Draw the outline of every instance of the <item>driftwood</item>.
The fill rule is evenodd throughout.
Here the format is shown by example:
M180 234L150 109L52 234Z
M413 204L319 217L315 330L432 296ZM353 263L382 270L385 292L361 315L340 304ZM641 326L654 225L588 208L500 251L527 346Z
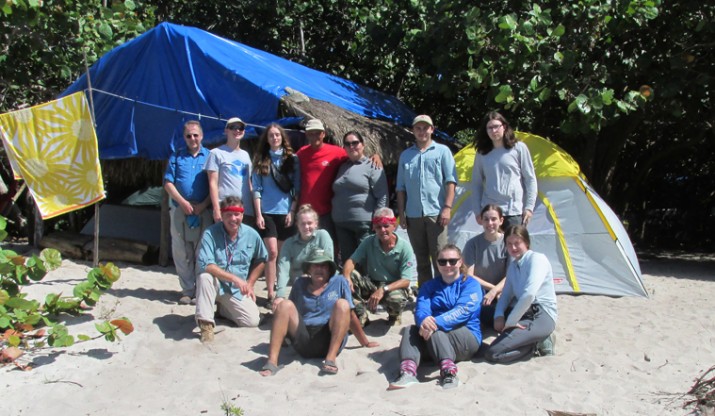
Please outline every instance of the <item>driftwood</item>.
M115 238L106 238L100 237L99 244L99 260L103 262L112 261L124 261L139 264L143 264L148 262L149 245L144 243ZM93 241L84 246L84 250L92 257Z
M52 248L56 249L61 253L63 257L68 258L84 260L88 258L84 249L85 245L92 243L93 237L72 232L66 231L58 231L43 237L40 242L40 247L45 248Z
M705 416L711 416L715 415L715 366L712 366L702 374L696 381L690 389L685 395L693 398L684 403L683 408L695 407L694 414Z
M144 243L115 238L100 237L99 244L99 260L103 262L112 261L123 261L138 264L150 264L156 262L156 248ZM60 231L44 236L39 244L43 248L54 248L61 252L63 257L81 260L92 260L93 254L93 237L68 231Z

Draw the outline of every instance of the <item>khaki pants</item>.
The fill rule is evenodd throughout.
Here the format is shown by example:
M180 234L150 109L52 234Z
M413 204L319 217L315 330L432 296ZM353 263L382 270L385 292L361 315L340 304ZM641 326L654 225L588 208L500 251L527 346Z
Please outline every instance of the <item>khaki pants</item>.
M218 295L219 291L219 280L208 273L200 273L197 278L196 309L196 320L208 322L215 324L214 315L214 305L218 303L218 311L220 315L232 321L239 327L258 327L260 317L259 310L255 302L250 297L244 297L240 300L236 298L229 293Z
M201 226L191 230L186 223L186 217L182 209L174 206L170 203L170 218L171 224L170 231L172 243L172 255L182 290L182 294L191 297L195 297L196 283L196 259L198 246L201 240L201 236L205 228L213 223L210 211L205 209L200 216L201 220Z

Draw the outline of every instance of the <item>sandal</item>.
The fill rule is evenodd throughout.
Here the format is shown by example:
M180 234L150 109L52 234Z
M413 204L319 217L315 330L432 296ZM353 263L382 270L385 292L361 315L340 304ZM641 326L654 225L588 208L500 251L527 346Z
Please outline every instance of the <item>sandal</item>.
M320 373L324 375L335 375L338 373L338 369L337 365L335 361L329 360L324 360L321 368Z
M274 301L276 299L276 295L275 294L272 296L269 295L267 298L266 308L270 310L272 310Z
M274 376L282 367L276 365L269 362L266 362L259 372L262 376L266 377L270 376Z

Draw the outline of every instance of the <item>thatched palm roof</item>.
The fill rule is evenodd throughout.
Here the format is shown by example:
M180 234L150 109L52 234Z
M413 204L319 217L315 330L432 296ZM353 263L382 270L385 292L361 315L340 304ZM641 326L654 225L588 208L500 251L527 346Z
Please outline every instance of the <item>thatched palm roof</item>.
M303 117L307 119L318 118L325 124L327 141L340 146L343 135L352 130L358 131L363 137L365 141L365 154L370 155L377 153L382 157L384 165L396 165L401 152L413 142L412 132L404 127L394 123L381 120L371 119L349 111L327 102L308 98L299 93L293 93L283 97L281 111L283 116L288 117L292 116Z

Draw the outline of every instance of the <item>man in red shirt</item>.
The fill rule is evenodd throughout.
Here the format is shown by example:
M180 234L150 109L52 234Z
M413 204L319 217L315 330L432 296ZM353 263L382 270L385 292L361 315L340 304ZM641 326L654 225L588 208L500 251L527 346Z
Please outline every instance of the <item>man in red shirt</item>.
M296 152L300 163L301 187L299 205L310 203L319 216L319 226L330 234L331 238L336 242L334 225L331 216L331 201L333 196L332 185L335 179L339 167L348 157L344 148L323 142L326 135L322 121L313 119L306 122L305 133L308 144Z
M310 119L305 126L305 133L308 143L296 152L300 164L301 186L299 205L310 204L319 216L319 226L329 233L335 244L336 240L335 229L331 214L333 193L332 186L337 174L340 165L348 159L347 153L344 148L324 142L326 135L323 123L318 119ZM375 167L382 168L382 160L376 153L371 159Z

